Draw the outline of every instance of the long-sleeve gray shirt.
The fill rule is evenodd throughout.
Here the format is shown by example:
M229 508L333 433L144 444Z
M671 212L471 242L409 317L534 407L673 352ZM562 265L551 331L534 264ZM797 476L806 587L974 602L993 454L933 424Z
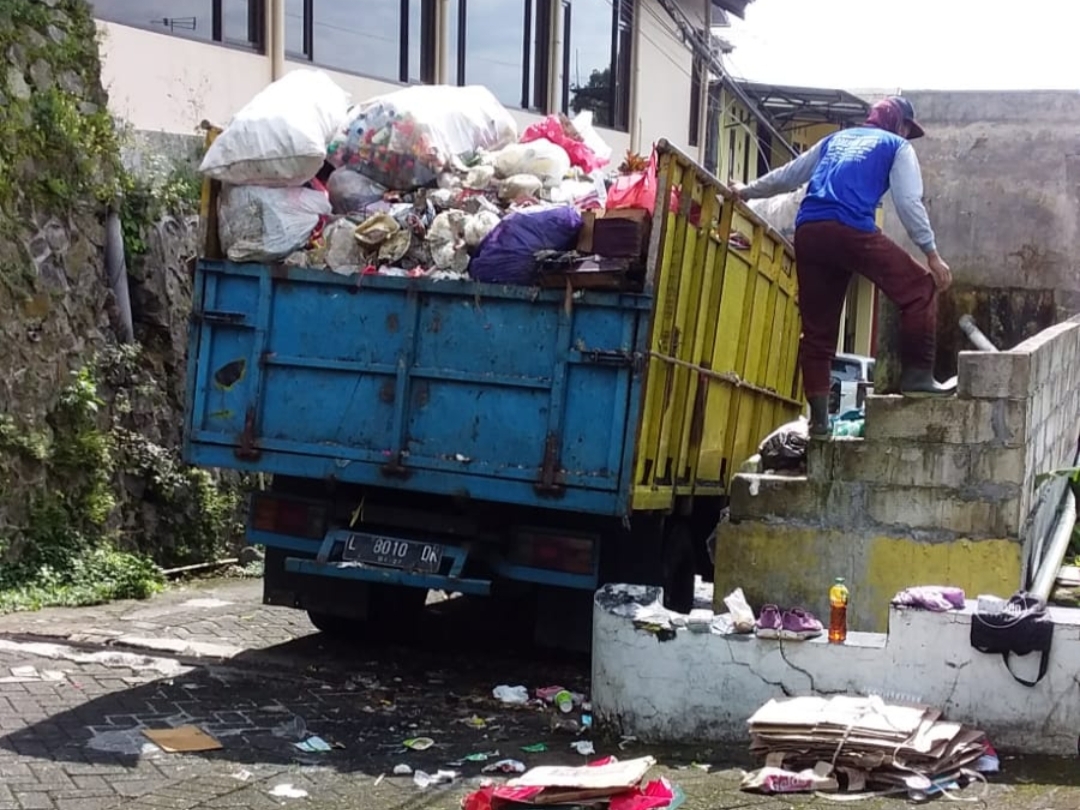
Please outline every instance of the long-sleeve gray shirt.
M936 250L936 238L923 202L923 184L919 162L915 151L909 142L904 142L897 151L889 175L889 187L898 215L910 238L927 255ZM746 186L743 195L746 199L762 199L793 191L809 182L822 156L825 141L823 140L791 162L770 172Z

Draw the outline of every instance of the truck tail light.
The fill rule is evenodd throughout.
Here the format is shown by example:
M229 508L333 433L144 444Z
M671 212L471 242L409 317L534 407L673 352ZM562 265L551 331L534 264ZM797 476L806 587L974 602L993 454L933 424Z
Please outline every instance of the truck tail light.
M512 564L573 574L590 575L594 573L596 538L587 536L577 536L545 531L531 530L521 530L516 533L511 550Z
M260 493L253 496L250 522L251 528L257 531L316 539L322 539L325 534L327 521L327 508L325 504L309 501L290 499L267 493Z

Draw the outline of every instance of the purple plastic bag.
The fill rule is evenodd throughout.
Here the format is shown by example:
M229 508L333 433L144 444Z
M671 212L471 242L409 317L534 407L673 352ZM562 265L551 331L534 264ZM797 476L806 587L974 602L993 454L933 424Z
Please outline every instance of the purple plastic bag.
M469 266L470 276L479 282L528 285L537 281L537 262L534 255L541 250L570 250L575 246L582 223L581 214L569 205L551 208L528 209L507 216L483 240Z

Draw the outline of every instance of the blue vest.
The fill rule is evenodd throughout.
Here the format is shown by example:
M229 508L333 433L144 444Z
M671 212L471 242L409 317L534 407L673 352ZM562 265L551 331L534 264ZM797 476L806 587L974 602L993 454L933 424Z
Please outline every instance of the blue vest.
M906 141L900 136L875 127L857 127L836 132L825 139L819 161L811 177L807 192L796 219L796 226L811 222L834 221L865 232L877 231L875 219L876 208L889 188L889 177L896 154Z

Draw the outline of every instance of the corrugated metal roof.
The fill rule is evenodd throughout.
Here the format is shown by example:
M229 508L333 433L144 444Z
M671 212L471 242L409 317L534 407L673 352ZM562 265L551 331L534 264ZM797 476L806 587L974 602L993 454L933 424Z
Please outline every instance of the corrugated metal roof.
M739 82L740 88L775 120L782 125L794 120L802 122L816 121L848 125L863 123L870 107L866 101L851 93L843 90L767 84L750 82Z
M713 7L734 15L741 19L745 19L745 13L746 7L754 0L712 0Z

